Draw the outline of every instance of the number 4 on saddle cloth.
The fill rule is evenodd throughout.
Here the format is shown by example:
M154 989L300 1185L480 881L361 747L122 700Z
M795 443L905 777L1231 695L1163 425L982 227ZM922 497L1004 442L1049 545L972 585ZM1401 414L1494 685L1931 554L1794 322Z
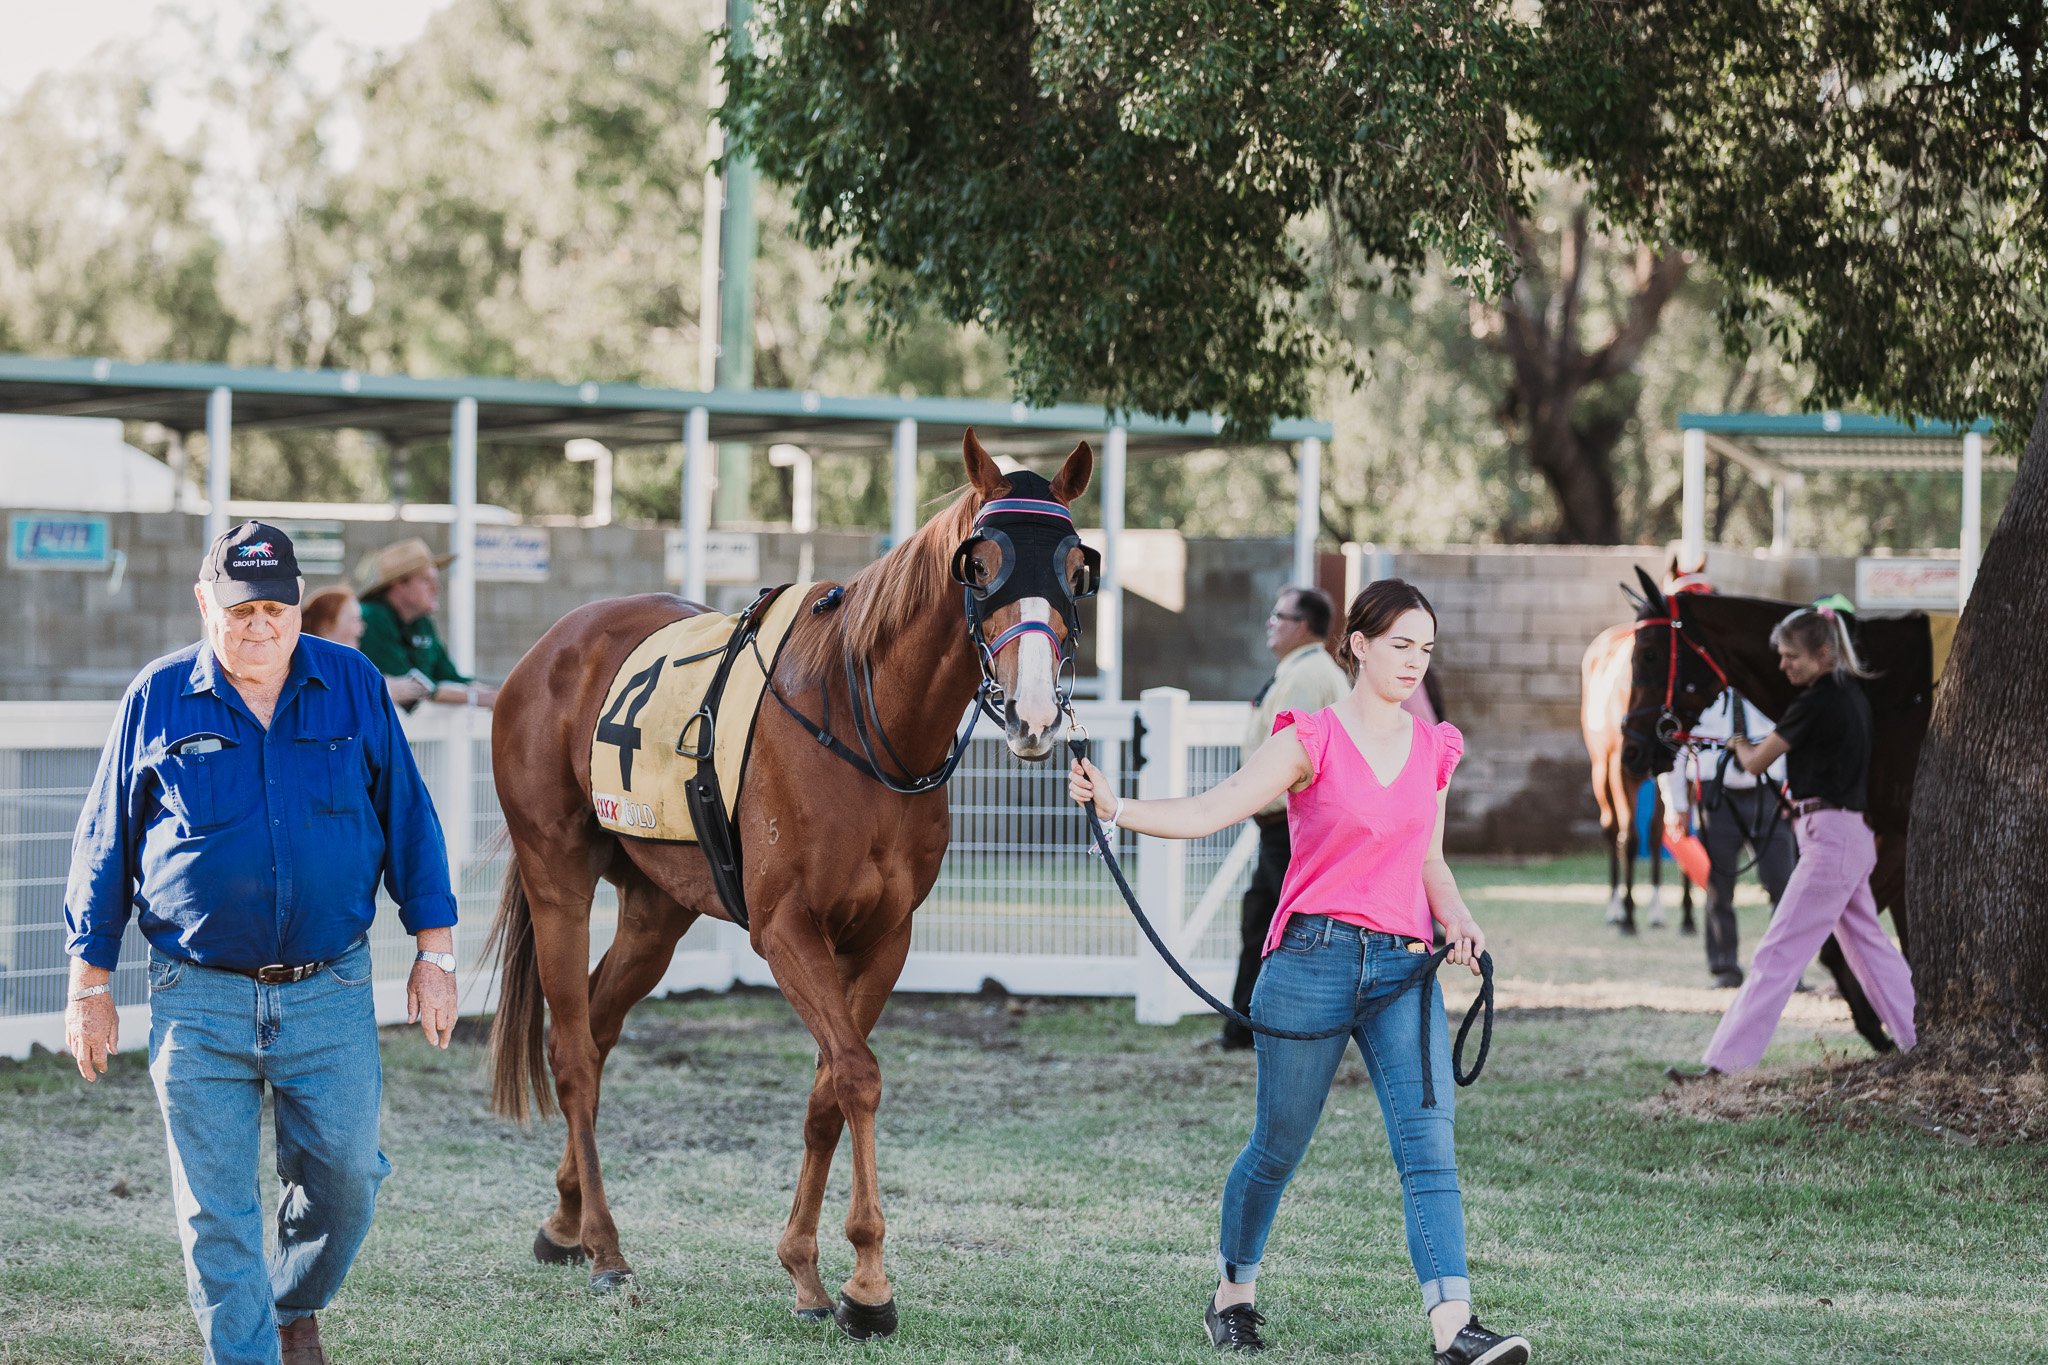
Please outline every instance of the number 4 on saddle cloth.
M700 843L706 852L720 896L736 924L748 924L741 889L739 846L733 822L760 703L772 668L811 585L799 584L767 589L738 615L705 613L662 626L632 651L610 684L591 745L591 800L600 826L616 835L654 841Z

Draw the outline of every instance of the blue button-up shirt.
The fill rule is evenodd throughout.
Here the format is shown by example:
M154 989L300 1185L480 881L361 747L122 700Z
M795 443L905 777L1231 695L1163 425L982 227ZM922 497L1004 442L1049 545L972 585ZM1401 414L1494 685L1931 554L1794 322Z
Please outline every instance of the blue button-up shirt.
M132 912L152 946L172 957L210 966L244 968L323 961L342 953L372 922L380 873L409 933L456 923L444 836L380 675L361 653L316 637L300 636L268 730L258 721L203 642L150 664L128 689L77 828L65 901L69 953L111 970Z

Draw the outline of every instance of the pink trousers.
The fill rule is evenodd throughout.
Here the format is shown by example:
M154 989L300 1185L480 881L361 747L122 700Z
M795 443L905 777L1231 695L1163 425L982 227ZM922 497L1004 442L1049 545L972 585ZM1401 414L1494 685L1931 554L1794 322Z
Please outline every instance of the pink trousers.
M1705 1065L1724 1072L1744 1071L1759 1062L1802 972L1831 933L1887 1030L1903 1051L1915 1045L1915 1001L1909 964L1881 927L1868 881L1876 860L1875 841L1861 813L1823 809L1798 818L1799 860L1768 928L1757 947L1749 976L1721 1021L1704 1055Z

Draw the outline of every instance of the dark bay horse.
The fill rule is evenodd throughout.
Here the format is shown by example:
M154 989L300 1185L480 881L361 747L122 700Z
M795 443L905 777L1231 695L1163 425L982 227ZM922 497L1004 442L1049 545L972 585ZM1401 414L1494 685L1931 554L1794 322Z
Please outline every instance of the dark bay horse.
M1631 672L1634 626L1626 623L1603 630L1590 645L1581 662L1581 732L1591 763L1591 785L1603 831L1608 837L1610 897L1606 919L1624 935L1636 935L1634 880L1637 842L1636 793L1651 774L1625 761L1624 717L1630 705ZM1664 926L1661 855L1655 853L1648 859L1652 893L1648 919L1652 929ZM1697 933L1691 883L1681 875L1682 934ZM1662 828L1662 798L1659 792L1652 816L1653 829Z
M1713 594L1664 594L1639 570L1644 593L1635 632L1626 762L1668 772L1675 756L1668 729L1689 730L1727 684L1775 722L1797 693L1778 668L1778 655L1769 642L1771 627L1804 604ZM1906 838L1914 777L1933 704L1933 661L1927 617L1920 612L1859 620L1854 628L1857 651L1878 675L1861 683L1870 703L1874 722L1866 817L1876 837L1878 860L1869 882L1879 911L1891 911L1896 932L1910 960L1909 926L1904 899ZM1821 959L1833 974L1863 1036L1883 1052L1892 1046L1832 937L1822 948Z
M912 914L935 883L950 836L948 798L942 781L902 793L823 746L815 727L823 724L848 745L876 740L874 768L899 781L946 771L958 723L987 680L1001 691L1007 743L1022 758L1050 755L1062 716L1061 667L1076 641L1072 599L1092 589L1095 558L1070 535L1062 543L981 529L976 513L1014 488L969 431L963 443L968 487L922 529L852 579L832 604L819 584L775 664L771 687L814 723L807 726L771 697L763 698L737 810L750 941L819 1045L794 1202L775 1251L795 1285L795 1312L811 1320L834 1316L851 1336L888 1335L897 1321L884 1259L874 1122L881 1091L880 1067L867 1041L907 958ZM663 594L597 602L566 615L522 659L500 690L493 726L494 771L514 854L491 935L504 954L500 1004L492 1034L494 1108L514 1119L559 1104L568 1126L555 1210L541 1223L534 1254L547 1262L589 1259L594 1290L618 1290L631 1276L601 1179L596 1124L602 1070L628 1010L660 980L684 931L702 914L728 920L699 845L617 838L594 820L589 760L600 709L621 662L657 628L707 609ZM851 1130L853 1181L845 1231L857 1260L836 1305L819 1277L817 1229L830 1166L843 1130ZM1091 477L1092 451L1081 443L1049 484L1034 474L1015 475L1024 513L1057 524ZM619 888L618 936L592 969L589 912L600 877ZM990 587L1015 569L1018 579L1069 590L1064 603L1033 596L1007 601ZM980 641L970 640L968 600L975 601Z

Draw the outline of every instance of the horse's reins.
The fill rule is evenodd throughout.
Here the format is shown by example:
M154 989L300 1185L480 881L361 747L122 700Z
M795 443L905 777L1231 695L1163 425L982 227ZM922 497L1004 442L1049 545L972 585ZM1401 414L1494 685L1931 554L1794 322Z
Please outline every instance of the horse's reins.
M1368 1003L1353 1019L1341 1025L1318 1031L1294 1031L1263 1024L1225 1003L1205 989L1170 950L1142 908L1117 859L1092 801L1082 804L1093 846L1110 872L1130 912L1155 951L1178 978L1212 1010L1256 1033L1292 1041L1319 1041L1348 1034L1382 1012L1423 981L1429 979L1451 952L1449 944L1419 957L1424 964L1401 989ZM1494 1014L1494 969L1491 954L1482 950L1479 960L1481 985L1458 1030L1451 1059L1454 1079L1458 1085L1468 1087L1478 1080L1489 1054ZM1424 1107L1436 1107L1429 1053L1431 995L1419 992ZM1469 1071L1463 1070L1462 1061L1466 1041L1476 1021L1482 1026L1477 1058ZM1070 732L1068 743L1072 757L1086 762L1092 746L1084 728L1077 734Z

